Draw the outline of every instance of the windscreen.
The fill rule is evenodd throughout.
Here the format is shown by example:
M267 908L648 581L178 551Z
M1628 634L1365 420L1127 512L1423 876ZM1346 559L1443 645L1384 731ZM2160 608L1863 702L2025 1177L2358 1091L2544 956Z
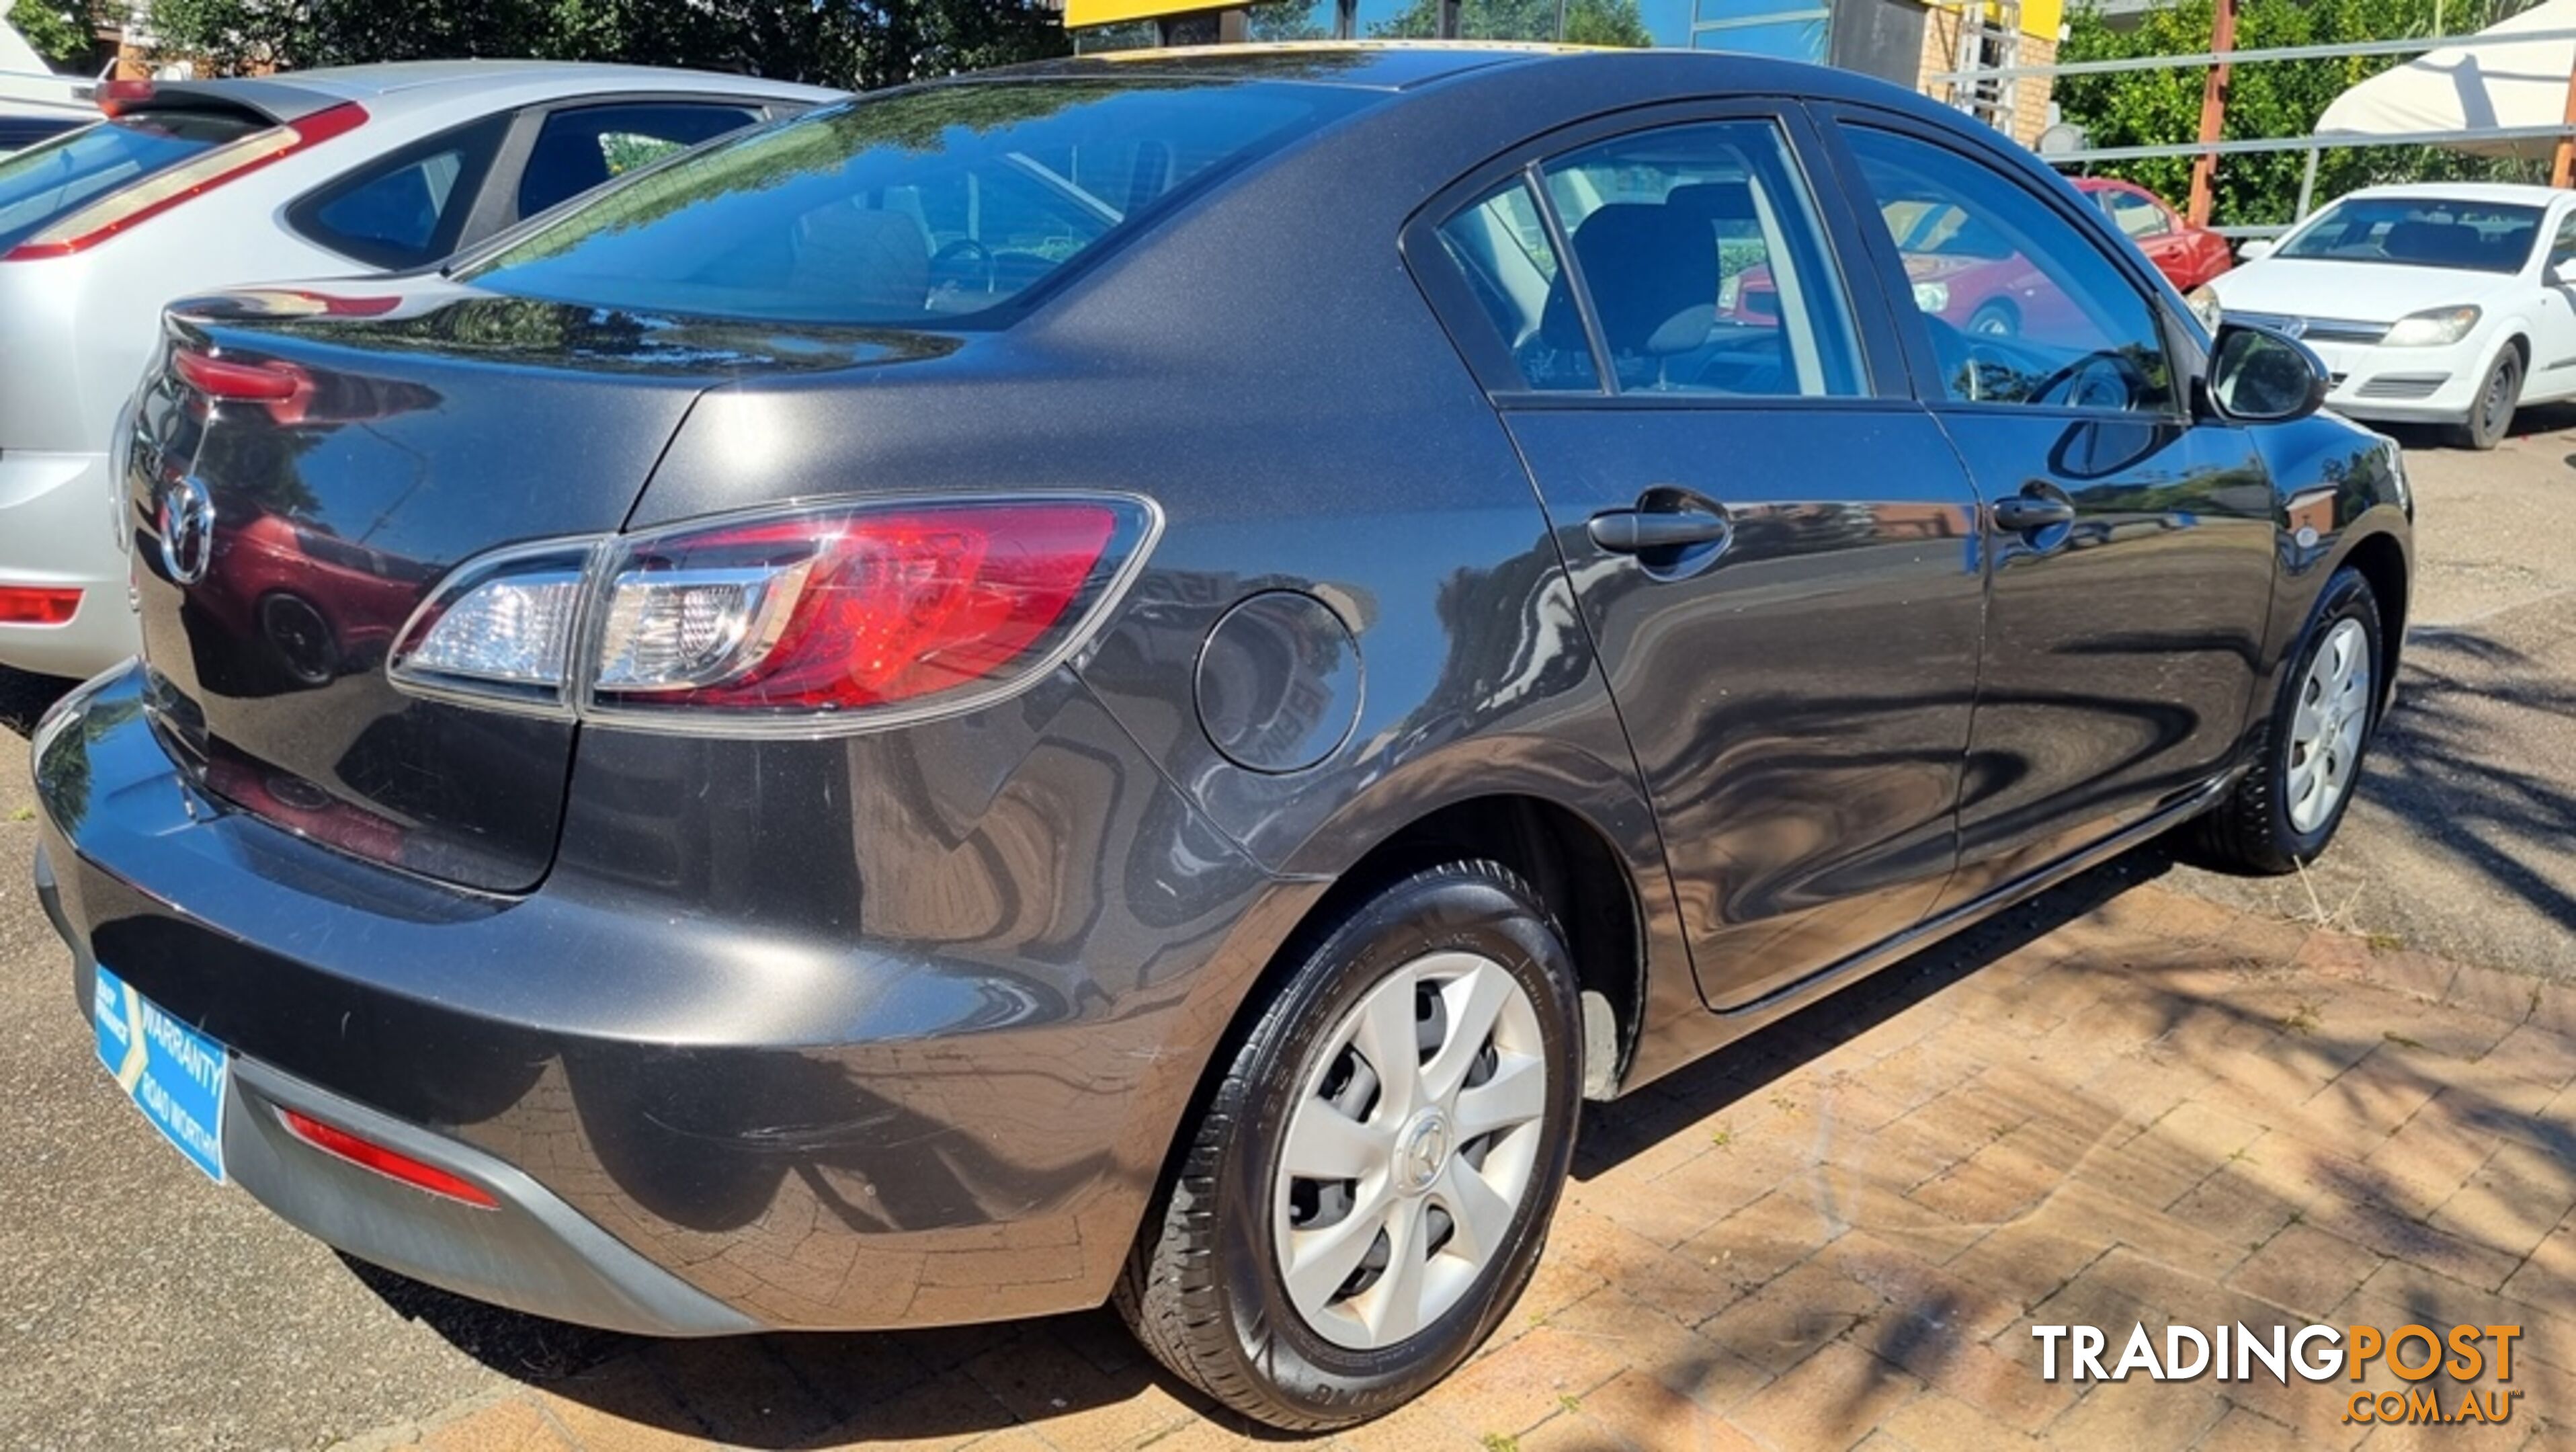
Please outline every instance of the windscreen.
M6 251L75 209L242 137L266 129L266 123L239 114L175 111L125 115L74 131L0 161L0 251Z
M2307 260L2332 260L2456 268L2502 273L2517 272L2529 256L2539 227L2539 208L2433 198L2348 198L2334 204L2280 247L2275 256Z
M1076 261L1104 253L1197 190L1363 103L1369 92L1296 83L1027 81L939 85L830 108L702 150L625 182L458 273L487 291L575 304L831 324L982 325L1007 317L1009 305Z

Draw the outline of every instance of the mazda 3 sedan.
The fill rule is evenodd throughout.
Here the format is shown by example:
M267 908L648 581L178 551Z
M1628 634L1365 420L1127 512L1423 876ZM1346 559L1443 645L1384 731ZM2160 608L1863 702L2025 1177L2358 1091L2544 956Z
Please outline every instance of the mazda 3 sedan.
M1193 51L1063 63L885 92L670 160L432 275L232 293L175 307L119 457L143 652L40 725L41 887L114 1080L195 1165L349 1253L470 1295L574 1321L664 1335L941 1325L1117 1304L1154 1355L1219 1401L1282 1428L1326 1428L1384 1413L1453 1368L1506 1314L1544 1243L1585 1101L1627 1092L2127 846L2187 823L2211 860L2285 871L2334 835L2392 680L2408 595L2410 503L2390 444L2325 415L2316 359L2274 333L2203 330L2098 210L2022 151L1914 97L1848 74L1722 55L1348 47ZM1920 305L1903 239L1945 207L2014 252L2053 295L2010 337L1973 334Z

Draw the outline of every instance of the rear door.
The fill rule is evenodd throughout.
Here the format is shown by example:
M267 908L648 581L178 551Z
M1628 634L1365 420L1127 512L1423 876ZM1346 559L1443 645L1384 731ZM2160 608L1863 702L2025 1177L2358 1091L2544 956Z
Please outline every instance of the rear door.
M1865 271L1846 272L1852 218L1808 182L1802 111L1758 105L1660 112L1568 133L1436 200L1406 244L1528 462L1656 806L1705 998L1716 1008L1747 1005L1919 922L1954 862L1953 813L1973 694L1983 600L1975 488L1931 415L1907 397L1888 310Z
M1926 296L1899 316L1924 391L1987 499L1985 547L1992 560L1992 593L1972 750L1960 809L1961 869L1950 898L1959 901L2047 864L2201 783L2229 763L2245 725L2274 580L2274 500L2266 469L2243 429L2192 420L2185 380L2198 368L2197 339L2159 302L2160 289L2109 239L2087 226L2078 202L1929 128L1858 111L1835 123L1845 174L1885 222L1872 234L1883 278L1919 275L1911 217L1945 207L2011 257L2040 296L2013 334L1984 334L1952 325Z

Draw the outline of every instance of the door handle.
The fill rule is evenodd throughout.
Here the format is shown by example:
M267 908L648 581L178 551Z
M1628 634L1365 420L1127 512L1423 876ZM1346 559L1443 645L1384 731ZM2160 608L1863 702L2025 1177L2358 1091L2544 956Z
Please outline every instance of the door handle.
M2026 533L2057 525L2072 524L2077 511L2071 501L2045 494L2019 494L1998 500L1992 506L1993 519L1997 530L2012 533Z
M1658 512L1618 510L1597 514L1588 521L1587 530L1595 545L1610 552L1635 555L1662 550L1678 550L1700 545L1724 543L1731 538L1732 527L1726 516L1702 512Z

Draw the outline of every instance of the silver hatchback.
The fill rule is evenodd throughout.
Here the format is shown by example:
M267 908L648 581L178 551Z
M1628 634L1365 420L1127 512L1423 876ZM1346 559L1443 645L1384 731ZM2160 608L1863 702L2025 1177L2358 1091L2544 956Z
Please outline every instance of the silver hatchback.
M138 639L112 519L108 454L118 415L157 341L162 307L192 293L266 281L424 268L661 154L840 97L833 90L736 76L572 63L454 61L318 70L253 80L104 85L101 121L0 161L0 667L85 677L133 653Z

